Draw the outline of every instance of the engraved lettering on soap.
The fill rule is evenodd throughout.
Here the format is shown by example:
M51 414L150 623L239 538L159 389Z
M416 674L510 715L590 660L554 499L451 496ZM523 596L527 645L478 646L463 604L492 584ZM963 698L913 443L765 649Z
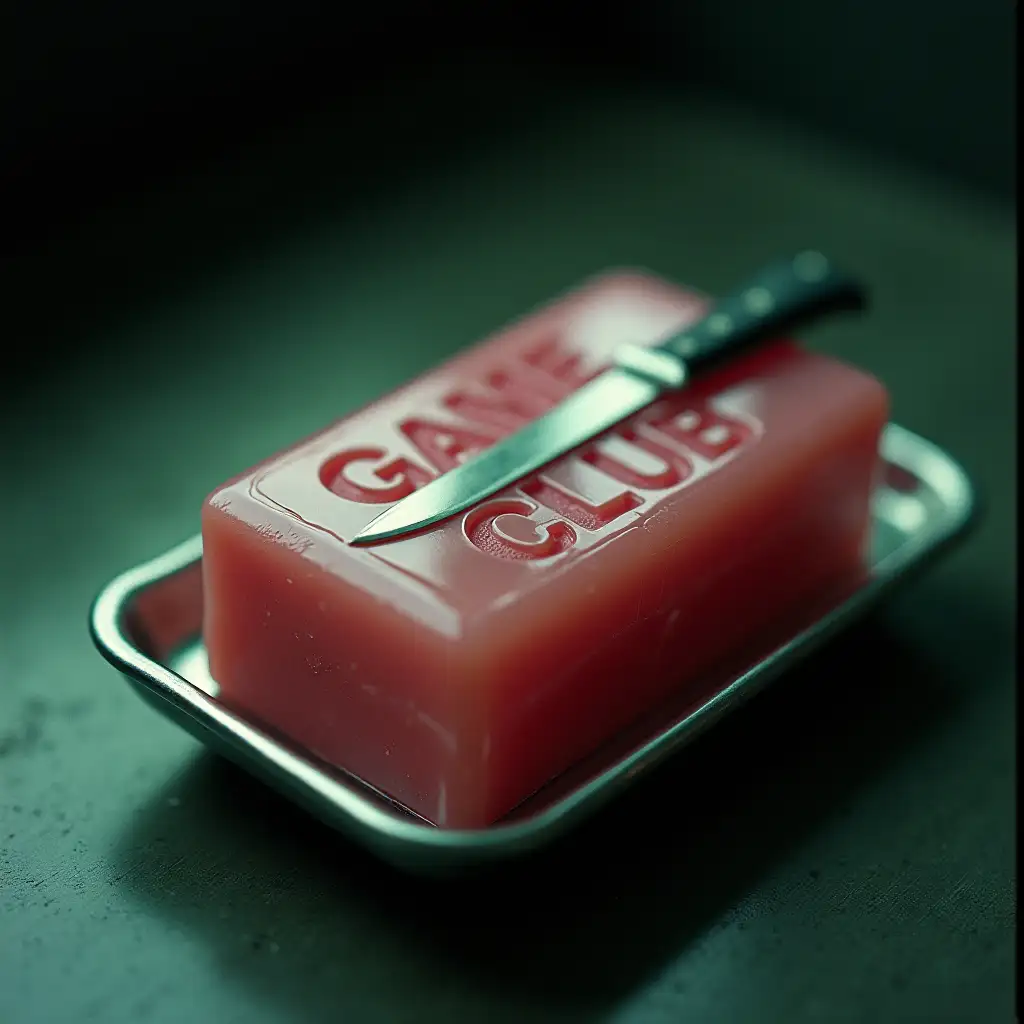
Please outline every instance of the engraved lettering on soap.
M468 512L461 522L464 535L475 548L500 559L535 562L553 558L615 532L668 494L695 483L726 462L761 434L762 426L726 393L713 399L686 390L665 395L652 406L541 473L524 480L512 491ZM636 337L653 335L695 312L638 313L636 307L618 309L613 301L609 313L600 305L533 342L516 356L425 402L414 416L407 412L393 428L401 443L390 450L374 442L332 454L322 465L320 480L334 495L354 503L381 505L396 502L554 407L570 393L607 369L606 346L588 351L589 338L597 328L617 336L630 327Z
M684 394L671 396L658 402L645 414L641 414L643 422L687 450L713 462L737 449L755 437L755 426L718 411L707 401L695 402Z
M498 439L492 431L488 433L427 418L410 418L402 421L399 425L400 432L405 435L421 456L439 472L443 473L458 466L465 456L484 450Z
M609 432L604 440L561 462L568 466L576 458L611 480L630 488L596 505L542 474L522 482L517 489L580 529L574 546L578 546L585 535L605 535L619 523L625 524L637 510L656 502L660 497L691 485L732 459L746 445L757 440L763 428L754 418L740 418L712 405L710 400L695 398L681 392L656 403L649 411ZM645 469L633 460L608 451L609 440L652 458L659 469ZM487 552L498 557L509 557L496 545Z
M449 411L461 413L467 422L460 423L427 415L405 418L396 427L415 449L425 463L441 474L547 411L589 377L581 368L582 356L564 349L553 339L524 352L521 365L490 371L476 389L465 386L444 395L439 403ZM434 474L409 458L397 457L372 471L373 482L354 479L353 471L362 463L389 458L389 452L378 446L365 446L332 454L320 470L321 481L337 496L356 503L385 504L399 501L434 478ZM377 486L376 481L394 484L390 487Z
M528 365L544 373L551 379L566 388L565 394L577 389L607 369L612 364L604 363L589 370L584 369L585 356L583 352L568 349L564 346L560 337L554 336L549 338L525 352L523 358Z
M659 471L645 472L606 452L596 448L583 452L581 458L600 472L629 487L644 490L664 490L681 485L694 473L693 463L685 454L626 425L613 432L614 436L629 445L654 457L663 466Z
M441 402L447 409L466 421L496 431L501 437L511 433L551 410L571 389L549 375L525 365L493 371L486 376L479 386L462 388L445 396Z
M330 457L320 468L320 481L334 494L349 501L371 504L383 504L397 502L434 478L433 474L406 458L393 458L376 467L361 465L387 459L388 454L383 448L368 447L348 450ZM385 484L381 487L372 482L361 483L352 475L357 466L363 470L363 475Z
M630 491L625 491L602 503L595 504L548 479L544 474L522 482L518 489L540 504L550 509L581 528L593 532L597 532L628 513L644 504L643 498Z
M537 511L537 505L520 498L504 498L487 501L468 512L463 521L463 533L472 545L484 553L506 560L538 560L551 558L573 548L577 539L576 533L568 523L554 517L539 523L528 517Z

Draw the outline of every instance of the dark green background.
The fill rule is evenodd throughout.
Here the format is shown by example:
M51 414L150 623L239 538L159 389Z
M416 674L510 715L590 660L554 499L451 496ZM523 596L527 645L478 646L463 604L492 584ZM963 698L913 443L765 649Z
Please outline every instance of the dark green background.
M113 202L20 256L11 278L9 340L21 348L25 374L6 378L0 662L0 1021L363 1023L417 1021L809 1022L1010 1020L1013 1006L1015 453L1014 228L1010 210L934 176L712 103L651 88L561 84L497 73L422 89L417 106L378 97L356 119L329 111L203 171ZM875 286L873 315L816 332L811 342L876 372L892 389L895 419L947 447L965 463L987 495L988 514L974 538L862 626L722 725L561 847L518 869L463 883L427 883L395 876L208 754L140 703L91 648L84 624L89 600L106 578L194 533L201 496L225 476L398 383L600 267L638 264L714 292L765 259L811 242L862 272ZM480 123L470 145L456 143L460 123Z
M582 64L607 76L646 76L670 88L706 88L829 135L922 166L1008 202L1015 196L1016 0L634 0L628 4L590 4L577 0L437 0L432 4L395 0L387 4L332 4L317 0L249 0L242 13L232 0L157 0L143 5L129 0L7 0L0 15L0 207L10 201L15 217L28 215L34 236L42 223L54 219L189 163L198 152L232 152L241 138L262 134L326 97L341 94L347 106L361 107L383 82L435 123L451 113L423 109L421 78L511 57L525 77L557 67L574 76Z

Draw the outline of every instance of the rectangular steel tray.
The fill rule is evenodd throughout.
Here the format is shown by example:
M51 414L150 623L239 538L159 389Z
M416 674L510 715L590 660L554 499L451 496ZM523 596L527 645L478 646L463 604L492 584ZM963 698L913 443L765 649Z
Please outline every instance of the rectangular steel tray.
M208 745L237 762L383 858L406 869L437 874L516 856L550 841L680 747L783 670L799 660L968 529L976 506L972 486L963 469L938 447L892 423L882 437L883 472L873 502L873 527L867 575L860 584L800 612L799 619L781 624L729 667L725 667L554 781L497 824L478 832L438 829L350 775L321 763L264 727L220 703L208 671L202 639L201 538L197 537L109 582L94 602L90 617L91 633L99 650L149 703Z

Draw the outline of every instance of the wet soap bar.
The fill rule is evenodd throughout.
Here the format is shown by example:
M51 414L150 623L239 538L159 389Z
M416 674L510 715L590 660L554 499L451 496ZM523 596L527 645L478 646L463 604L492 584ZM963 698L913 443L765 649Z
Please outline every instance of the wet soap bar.
M888 412L884 389L864 373L786 342L755 352L651 406L602 438L464 514L426 532L365 549L346 543L385 507L547 408L605 366L621 341L652 342L701 315L700 299L643 274L601 278L220 488L203 509L205 640L222 699L287 736L314 755L349 771L441 827L479 827L494 822L564 769L720 660L794 604L861 570L879 437Z

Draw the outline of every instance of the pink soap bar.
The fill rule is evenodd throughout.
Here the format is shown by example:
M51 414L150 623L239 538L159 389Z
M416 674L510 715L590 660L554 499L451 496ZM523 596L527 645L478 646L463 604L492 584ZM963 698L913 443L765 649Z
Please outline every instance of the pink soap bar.
M540 413L605 366L621 341L651 343L702 314L701 298L644 274L604 276L214 491L203 508L205 640L222 699L442 827L481 827L493 823L551 779L659 703L688 686L785 612L837 582L863 573L871 494L888 402L882 385L859 371L786 342L755 352L663 399L596 441L467 512L423 533L368 548L350 546L348 541L387 506Z

